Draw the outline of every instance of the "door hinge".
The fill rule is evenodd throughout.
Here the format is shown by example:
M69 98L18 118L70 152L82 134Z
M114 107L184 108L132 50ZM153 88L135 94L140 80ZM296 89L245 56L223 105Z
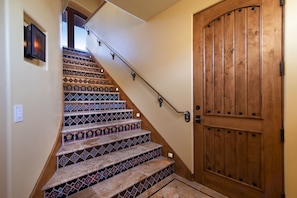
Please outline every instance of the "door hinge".
M284 192L281 193L281 198L285 198L286 197Z
M284 74L284 62L282 61L280 61L280 76L283 76Z
M284 0L280 0L280 6L284 6Z
M281 128L280 130L280 134L281 142L284 142L284 137L285 139L284 134L284 128Z

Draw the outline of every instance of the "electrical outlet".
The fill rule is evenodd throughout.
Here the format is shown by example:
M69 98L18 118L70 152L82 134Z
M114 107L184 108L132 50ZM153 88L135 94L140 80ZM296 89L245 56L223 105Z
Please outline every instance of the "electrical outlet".
M171 152L168 152L168 156L169 158L173 158L174 156L175 155Z

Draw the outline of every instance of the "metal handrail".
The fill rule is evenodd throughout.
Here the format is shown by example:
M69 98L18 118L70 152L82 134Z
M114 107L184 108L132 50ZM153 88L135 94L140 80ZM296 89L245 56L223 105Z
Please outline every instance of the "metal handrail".
M99 37L94 31L89 28L90 27L85 26L85 28L89 35L90 30L97 38L97 41L99 45L99 46L103 43L111 52L112 59L114 59L116 55L131 71L131 74L134 81L137 75L137 77L138 77L149 87L158 95L158 99L160 107L162 107L163 102L166 102L176 113L180 114L184 114L184 117L186 122L190 122L190 112L188 111L180 111L176 108L164 97L148 82L138 73L135 70L127 60L126 60L114 49L106 42Z

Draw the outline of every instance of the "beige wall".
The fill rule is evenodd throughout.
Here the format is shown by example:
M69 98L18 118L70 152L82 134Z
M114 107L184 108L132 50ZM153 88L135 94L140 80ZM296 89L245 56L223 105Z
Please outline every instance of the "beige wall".
M5 197L12 198L28 197L33 189L35 184L48 157L58 132L62 111L62 59L60 43L60 26L61 2L49 0L5 0L7 8L3 18L7 19L6 23L2 26L3 21L1 15L1 27L5 27L8 33L2 41L2 46L6 52L5 63L7 73L5 85L1 84L1 91L6 90L4 95L7 99L4 104L8 110L5 118L7 125L5 130L7 137L6 153L7 163L6 171L8 175L8 181L7 185L8 193ZM45 65L37 66L23 59L23 13L25 12L41 26L45 29L47 37L47 60ZM24 121L19 123L13 123L13 105L22 103L24 112ZM2 139L2 127L1 129L1 141ZM1 170L2 168L2 159L1 157Z
M5 31L7 25L5 13L5 8L8 0L0 0L0 37L2 40L2 47L0 47L0 71L1 69L0 76L0 112L0 160L0 192L1 196L6 197L8 196L7 182L8 176L8 170L7 163L8 159L7 140L7 124L8 120L7 115L7 101L8 103L7 96L7 78L6 73L9 68L7 62L7 54L5 49L6 43L7 34Z
M296 169L297 165L297 159L296 155L297 149L297 103L296 105L297 97L297 81L296 77L297 73L297 57L296 55L297 41L296 37L297 33L297 20L296 22L297 13L296 15L297 1L295 0L286 0L285 9L285 74L285 191L288 198L293 198L297 197L297 190L296 186L297 182L297 173Z
M183 0L178 2L162 13L145 22L123 11L108 3L87 23L88 27L93 30L112 46L118 52L130 62L132 66L168 100L179 110L192 112L193 103L192 96L192 22L193 14L219 1L220 0L202 1ZM87 40L87 44L90 50L98 56L106 69L122 87L122 88L161 134L172 147L185 163L192 172L193 170L193 116L190 123L185 122L183 115L177 115L165 104L159 109L156 95L142 83L131 81L130 71L123 69L123 66L116 65L116 61L111 61L108 50L106 54L98 53L103 49L98 47L96 40L93 36L89 36Z

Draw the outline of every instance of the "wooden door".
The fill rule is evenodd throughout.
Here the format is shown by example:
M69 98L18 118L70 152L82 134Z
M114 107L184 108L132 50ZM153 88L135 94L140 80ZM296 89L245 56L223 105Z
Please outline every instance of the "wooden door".
M279 65L282 58L282 8L278 0L226 0L194 15L194 112L196 120L194 126L195 180L228 196L237 198L248 197L265 197L269 198L280 197L283 190L283 147L280 136L280 131L282 127L282 79Z

